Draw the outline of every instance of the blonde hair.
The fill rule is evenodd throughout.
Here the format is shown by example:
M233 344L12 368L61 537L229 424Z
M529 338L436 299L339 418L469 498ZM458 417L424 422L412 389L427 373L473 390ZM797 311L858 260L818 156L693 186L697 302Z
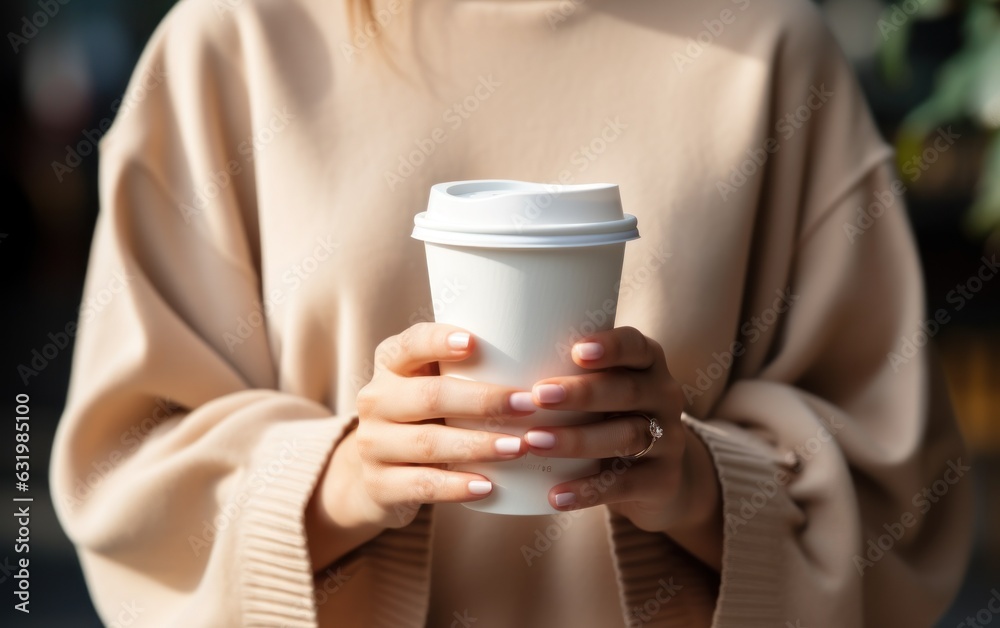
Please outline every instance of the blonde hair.
M348 11L349 21L353 24L365 24L374 19L374 8L371 0L348 0Z
M365 28L369 25L377 22L374 0L348 0L347 15L351 30L358 27ZM399 73L399 68L392 58L391 44L383 36L373 38L373 47L377 56L382 58L387 68L394 72ZM398 0L402 2L406 0Z

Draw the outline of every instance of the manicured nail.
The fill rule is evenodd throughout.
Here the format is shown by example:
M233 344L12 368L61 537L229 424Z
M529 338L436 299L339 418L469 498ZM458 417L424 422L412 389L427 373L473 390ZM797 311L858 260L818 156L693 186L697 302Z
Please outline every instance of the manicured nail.
M451 349L460 350L467 349L470 341L470 334L465 332L456 332L449 335L447 339L448 344Z
M492 490L492 483L488 481L480 481L477 480L468 482L468 488L469 492L475 495L484 495L489 494Z
M604 355L604 348L600 343L592 342L578 343L574 348L578 357L583 360L596 360Z
M566 492L562 493L555 494L555 501L557 507L563 507L568 506L576 502L576 495L571 492Z
M495 441L494 446L496 451L501 454L514 454L519 452L521 447L521 439L516 437L504 437Z
M539 408L534 404L531 392L515 392L510 395L509 402L510 405L513 410L521 412L531 412L535 411Z
M534 387L534 393L542 403L557 403L563 401L566 397L566 391L563 386L555 384L542 384Z
M532 431L525 432L524 439L530 446L542 449L550 449L554 447L556 442L556 439L553 433L542 431Z

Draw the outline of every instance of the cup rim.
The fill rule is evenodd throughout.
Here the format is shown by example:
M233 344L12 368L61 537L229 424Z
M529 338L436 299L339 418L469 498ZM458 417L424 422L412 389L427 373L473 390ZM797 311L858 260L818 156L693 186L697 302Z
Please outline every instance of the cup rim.
M504 227L508 231L501 231L499 227L490 231L477 229L475 232L444 228L432 221L416 221L411 237L432 244L475 247L500 248L561 248L602 245L622 243L639 238L636 217L627 214L625 219L616 222L620 228L610 232L606 227L609 223L596 223L596 226L604 226L604 229L595 229L595 223L568 225L553 225L535 226L533 230L525 229L520 233L510 233L509 227Z

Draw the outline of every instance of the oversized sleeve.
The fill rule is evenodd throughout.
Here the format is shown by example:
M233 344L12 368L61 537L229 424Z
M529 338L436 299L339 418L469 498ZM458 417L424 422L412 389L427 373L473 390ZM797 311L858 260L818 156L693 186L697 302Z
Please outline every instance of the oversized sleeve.
M961 582L971 542L972 471L941 380L933 368L927 341L938 323L924 316L920 273L901 197L852 242L843 226L855 224L858 206L867 207L876 192L892 189L892 168L882 163L834 206L799 244L787 299L775 309L786 309L781 341L757 375L734 380L707 420L686 419L706 442L716 463L724 501L724 550L715 626L729 626L773 625L833 626L930 625L946 609ZM756 316L773 321L766 306Z
M781 144L759 179L757 218L737 334L736 361L724 389L709 403L690 408L686 422L705 440L714 459L723 495L724 549L715 614L715 626L929 626L944 612L961 583L971 543L973 481L970 464L940 376L936 373L930 341L948 320L948 312L926 312L921 272L903 198L908 182L897 177L850 69L813 7L787 3L799 15L770 58L774 77L767 129Z
M211 3L183 2L164 20L140 60L115 123L101 143L100 182L101 206L83 298L67 406L58 428L51 464L52 491L60 521L76 547L94 603L106 623L122 620L138 626L315 625L314 586L304 526L304 509L331 450L351 421L305 393L308 373L276 374L273 343L261 303L260 242L257 226L253 163L238 155L238 144L251 134L251 113L234 14L215 15Z

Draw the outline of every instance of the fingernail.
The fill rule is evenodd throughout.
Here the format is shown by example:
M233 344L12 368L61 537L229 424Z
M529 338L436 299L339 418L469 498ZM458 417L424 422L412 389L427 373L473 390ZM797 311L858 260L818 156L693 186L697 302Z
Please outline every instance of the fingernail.
M504 437L495 441L494 446L496 451L501 454L514 454L519 452L521 447L521 439L516 437Z
M531 411L532 412L539 408L534 404L531 392L515 392L510 395L509 402L510 405L513 410L521 412Z
M556 439L553 433L542 431L529 431L524 435L524 439L530 446L543 449L550 449L555 446Z
M555 501L557 507L562 507L570 505L576 503L576 495L571 492L566 492L562 493L555 494Z
M468 488L469 492L475 495L484 495L489 494L492 490L492 483L488 481L482 481L477 480L468 482Z
M600 343L592 342L578 343L574 348L578 357L584 360L594 360L604 356L604 348Z
M534 386L534 393L542 403L557 403L563 401L566 397L566 391L563 386L555 384L546 384Z
M465 332L454 332L447 337L448 344L451 349L460 350L468 348L470 340L470 334Z

